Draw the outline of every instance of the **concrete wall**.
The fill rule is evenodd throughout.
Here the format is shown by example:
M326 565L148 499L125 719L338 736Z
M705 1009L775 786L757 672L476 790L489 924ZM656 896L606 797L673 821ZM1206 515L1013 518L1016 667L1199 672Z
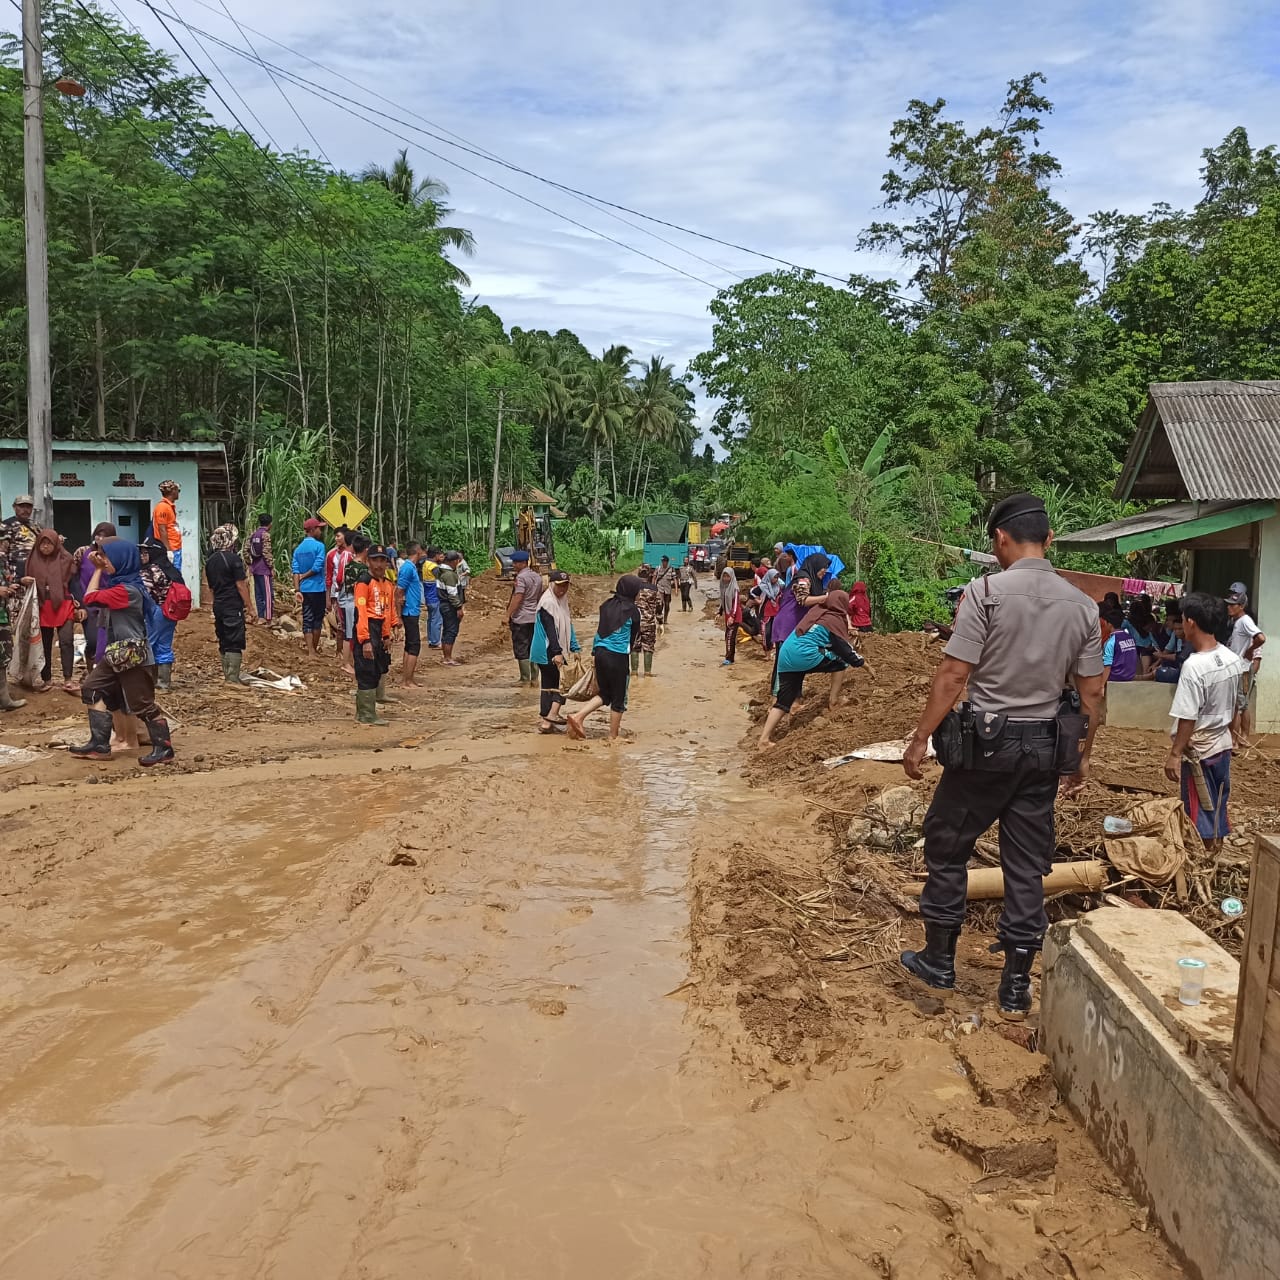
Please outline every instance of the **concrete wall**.
M1175 685L1147 680L1117 683L1108 683L1106 696L1107 704L1106 724L1111 727L1149 729L1168 734L1171 727L1170 711Z
M198 468L196 458L153 459L128 453L68 455L58 448L53 458L53 501L89 501L90 509L89 529L99 522L113 520L112 500L147 503L149 511L159 499L158 483L166 478L176 480L183 489L177 509L184 547L184 576L197 608L200 603L200 546ZM0 511L6 517L11 514L13 497L27 490L27 472L25 458L0 458ZM128 530L136 541L146 534L146 528ZM64 475L79 482L74 484L63 482ZM138 483L127 483L130 476Z
M1243 1114L1225 1089L1239 968L1231 957L1175 911L1104 908L1050 930L1043 961L1041 1043L1062 1094L1110 1164L1151 1211L1165 1234L1203 1280L1280 1280L1280 1152ZM1208 967L1204 1002L1192 1010L1177 1004L1176 960L1188 955L1205 959Z
M1280 514L1261 523L1256 612L1258 622L1268 636L1268 643L1264 648L1257 684L1256 726L1260 732L1280 733Z

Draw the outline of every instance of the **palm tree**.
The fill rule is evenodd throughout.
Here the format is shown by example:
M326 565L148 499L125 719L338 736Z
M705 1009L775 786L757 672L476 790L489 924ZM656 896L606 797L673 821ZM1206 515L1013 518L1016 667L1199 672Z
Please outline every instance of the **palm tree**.
M641 443L635 462L635 477L632 483L632 497L637 496L640 488L644 450L647 443L668 443L677 427L677 411L678 403L674 390L673 367L658 356L653 356L641 375L632 382L632 407L629 424Z
M447 202L449 188L443 181L428 176L419 181L408 161L406 148L400 150L389 170L371 162L361 173L361 180L384 187L402 205L419 210L425 217L428 225L446 247L454 249L469 257L474 255L476 247L472 233L467 229L441 224L454 212ZM451 263L454 281L462 287L470 286L470 279L460 268Z
M598 527L601 514L600 491L600 461L601 447L607 445L611 449L618 432L624 424L628 394L625 378L625 367L612 360L602 358L591 363L584 377L581 403L583 432L593 444L594 491L593 516ZM616 478L614 489L616 500Z
M549 437L552 426L566 423L573 411L582 380L582 372L572 352L540 343L529 347L523 354L523 361L536 376L537 380L531 406L544 430L544 488L550 488L549 463Z

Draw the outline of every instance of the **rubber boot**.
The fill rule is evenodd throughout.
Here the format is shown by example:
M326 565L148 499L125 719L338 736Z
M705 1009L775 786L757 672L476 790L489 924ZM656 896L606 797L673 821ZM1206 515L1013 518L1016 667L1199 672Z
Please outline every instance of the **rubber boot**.
M10 711L18 709L26 705L26 699L14 699L9 692L8 682L4 675L3 671L0 671L0 711Z
M113 722L111 713L104 710L89 709L88 714L90 730L90 738L88 742L80 745L74 745L69 748L69 755L85 758L109 758L111 754L110 742Z
M176 757L172 746L169 725L162 716L145 722L152 750L138 759L141 766L150 766L170 762Z
M1002 1018L1008 1021L1024 1021L1031 1010L1032 1002L1031 971L1035 960L1036 948L999 942L990 948L994 952L1004 949L1005 955L1003 970L998 992L999 1011Z
M955 987L955 952L960 933L960 928L925 922L926 945L922 951L904 951L900 953L900 962L907 971L935 989L949 990Z
M643 661L644 671L646 676L652 676L653 661L654 655L652 651L643 651Z
M391 696L386 689L386 676L379 678L379 682L375 691L376 696L375 701L379 704L384 704L399 703L401 699Z
M376 708L376 689L357 689L355 696L357 715L357 723L369 725L382 726L389 725L388 721L378 716Z
M630 668L631 674L635 675L639 673L640 667L640 650L632 650L630 654Z
M241 675L241 670L243 654L239 652L232 652L223 655L224 663L224 676L226 682L238 685L245 683Z
M157 664L156 681L156 689L159 691L168 692L171 688L171 677L173 662Z

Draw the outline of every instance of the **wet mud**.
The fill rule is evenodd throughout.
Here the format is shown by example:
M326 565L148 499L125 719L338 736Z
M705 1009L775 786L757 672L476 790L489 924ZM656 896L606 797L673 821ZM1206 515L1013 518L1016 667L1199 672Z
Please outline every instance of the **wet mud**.
M203 732L201 770L144 777L115 762L97 768L108 787L58 766L0 794L6 844L0 896L0 1278L156 1277L301 1280L900 1277L1170 1277L1181 1273L1068 1117L1050 1105L1015 1122L1056 1143L1057 1170L996 1185L935 1128L984 1114L952 1018L870 966L818 974L790 948L774 893L821 884L832 841L785 784L751 788L740 748L753 669L720 670L716 630L699 615L674 615L650 679L635 680L621 745L536 736L537 694L514 688L516 668L491 638L455 673L431 666L384 730L357 731L338 707L251 728L253 754L232 739L233 709ZM983 1027L991 1056L1039 1062Z

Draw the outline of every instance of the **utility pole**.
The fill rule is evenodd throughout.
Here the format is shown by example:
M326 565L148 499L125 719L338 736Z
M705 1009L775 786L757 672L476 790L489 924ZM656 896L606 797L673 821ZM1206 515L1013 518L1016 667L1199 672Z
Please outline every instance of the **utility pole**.
M45 189L42 41L39 0L22 0L25 229L26 275L29 358L28 367L28 467L30 491L34 499L33 522L44 526L52 523L51 473L52 455L48 276Z
M497 534L497 518L499 503L499 470L505 395L505 388L500 388L498 394L497 421L493 470L490 497L490 514L487 547L490 558L494 557Z

